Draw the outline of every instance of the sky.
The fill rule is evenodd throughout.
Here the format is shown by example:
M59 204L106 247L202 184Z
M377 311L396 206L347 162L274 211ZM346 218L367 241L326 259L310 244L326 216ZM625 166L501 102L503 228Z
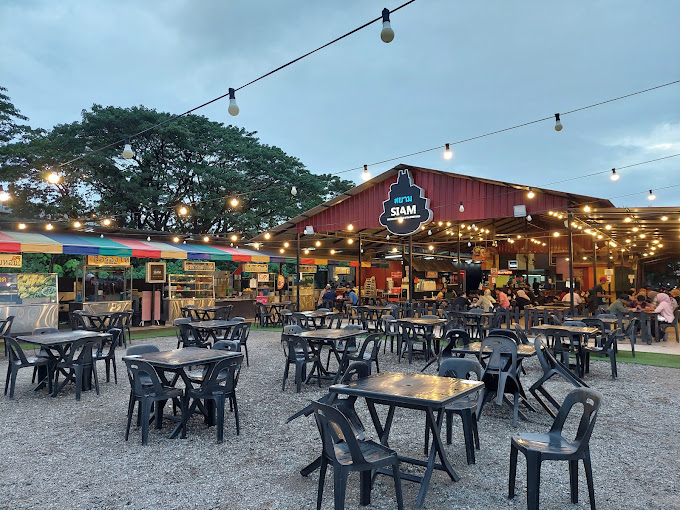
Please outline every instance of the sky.
M679 32L680 4L677 0L487 1L418 0L391 15L395 38L389 45L381 42L378 22L236 93L240 115L228 115L226 99L197 111L212 120L258 132L260 140L300 159L313 173L335 173L520 124L680 79ZM95 104L125 107L140 105L178 114L240 86L380 15L383 7L394 9L404 0L249 1L223 0L92 0L3 0L0 4L0 83L34 128L79 121L81 111ZM658 196L654 206L680 206L680 157L620 170L621 179L613 184L606 174L565 182L557 181L680 153L680 83L671 86L562 117L563 131L556 132L552 120L454 146L454 159L445 161L440 150L369 167L373 176L401 163L611 199L618 206L648 206L649 188ZM340 175L361 183L360 170Z

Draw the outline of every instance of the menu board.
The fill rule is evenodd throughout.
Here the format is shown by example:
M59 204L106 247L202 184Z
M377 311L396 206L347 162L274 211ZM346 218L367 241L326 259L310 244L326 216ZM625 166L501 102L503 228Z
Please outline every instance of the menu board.
M56 302L57 298L56 274L41 274L37 273L35 274L18 274L16 279L17 283L17 292L21 302L27 304L34 303L45 303Z

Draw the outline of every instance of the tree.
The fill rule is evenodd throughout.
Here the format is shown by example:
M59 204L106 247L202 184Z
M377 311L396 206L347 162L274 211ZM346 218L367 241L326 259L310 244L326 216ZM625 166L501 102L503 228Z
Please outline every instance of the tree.
M172 115L141 106L127 109L94 105L90 111L83 111L81 121L57 126L49 132L37 133L0 150L5 155L3 171L15 181L14 192L17 198L13 211L16 216L58 219L113 218L118 226L162 232L180 232L198 234L229 234L250 237L324 201L350 188L354 183L329 175L314 175L307 170L299 159L285 154L281 149L263 144L255 137L257 133L211 121L202 116L189 115L172 120ZM122 141L129 134L141 132L161 122L167 123L133 138L134 158L127 160L121 157ZM47 167L80 158L60 168L61 180L58 185L48 185L44 180ZM177 212L182 204L188 208L189 214L184 217ZM239 205L232 208L230 201L238 197ZM295 196L290 193L294 185L298 192Z

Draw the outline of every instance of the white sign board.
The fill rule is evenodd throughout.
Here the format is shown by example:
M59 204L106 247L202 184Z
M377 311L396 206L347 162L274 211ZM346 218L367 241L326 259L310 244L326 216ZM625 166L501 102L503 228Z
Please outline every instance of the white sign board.
M0 267L9 267L18 268L22 267L22 254L0 254Z

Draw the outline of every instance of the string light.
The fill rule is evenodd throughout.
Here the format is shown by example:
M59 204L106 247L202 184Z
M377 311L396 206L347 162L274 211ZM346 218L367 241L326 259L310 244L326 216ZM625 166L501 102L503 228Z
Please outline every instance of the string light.
M236 105L235 94L235 89L233 88L229 88L228 91L229 100L228 113L233 116L237 116L238 115L240 110L237 104Z
M555 114L555 119L556 123L554 129L558 132L562 130L563 128L560 118L560 114L558 113Z
M612 170L612 174L610 177L611 181L618 181L620 177L620 175L616 173L616 169L614 167Z
M608 224L605 227L606 230L611 230L612 228L612 226Z
M320 247L321 245L321 241L317 240L315 243L316 248L317 247Z
M529 192L528 192L527 196L529 199L533 199L535 196L535 194L532 188L529 188Z
M652 201L656 199L656 195L653 193L651 189L649 191L649 195L647 196L648 200Z
M173 238L173 242L175 243L179 243L180 239L180 238L176 236L174 237Z
M81 222L76 220L73 224L73 227L76 228L81 228L82 225Z
M298 192L297 187L293 185L291 188L291 195L296 196Z
M429 251L433 251L434 250L434 246L433 245L429 245L428 248Z
M46 230L50 231L53 230L54 227L53 226L51 223L49 223L45 226Z
M233 234L230 239L232 240L230 241L236 242L238 240L238 236L235 234Z
M331 255L335 255L336 254L336 250L335 249L331 249L330 252Z
M382 17L383 21L382 25L383 27L380 34L381 40L385 43L390 43L394 38L394 32L390 24L390 12L386 7L382 11Z
M269 240L271 236L272 235L268 232L265 232L264 237L265 239Z
M309 249L304 249L304 254L307 255L310 253Z
M397 222L398 220L398 223L402 224L404 222L404 218L402 217L398 217Z
M559 237L560 235L560 233L558 232L554 232L553 235L555 237Z
M462 201L460 201L459 212L463 213L465 211L464 206Z
M587 204L583 207L583 211L586 212L586 213L591 211L591 209L589 205Z
M347 240L348 244L353 244L354 240L352 238L348 238Z
M22 230L26 229L26 224L24 223L20 223L18 226L19 229Z
M284 248L280 248L279 252L282 254L285 252Z
M237 207L239 205L239 201L238 198L234 197L233 197L230 202L231 206L233 207Z
M181 206L178 211L180 215L184 216L188 214L188 210L186 206Z
M366 164L363 167L363 171L361 175L362 180L364 181L368 181L371 177Z
M110 219L106 218L102 221L102 222L104 226L110 226L112 222L111 221Z
M58 184L61 178L59 174L57 172L53 171L47 175L47 181L51 184Z
M134 157L134 153L132 150L130 140L129 138L126 138L124 148L122 152L122 155L124 159L131 159Z
M633 219L629 217L625 217L623 221L626 223L630 223L632 220Z
M290 245L289 246L289 242L286 241L286 242L283 243L284 248L288 248Z
M664 222L668 220L668 217L664 215L664 216L661 217L661 221L665 221Z
M445 144L445 149L443 153L443 158L446 160L451 160L453 157L453 153L450 148L450 144L448 143Z
M210 241L210 238L208 236L204 236L203 239L204 242L206 243Z
M348 223L347 230L349 231L353 231L354 229L354 227L352 223L350 223L349 225Z
M8 192L4 190L4 188L1 184L0 187L0 202L7 202L10 198L10 196Z

